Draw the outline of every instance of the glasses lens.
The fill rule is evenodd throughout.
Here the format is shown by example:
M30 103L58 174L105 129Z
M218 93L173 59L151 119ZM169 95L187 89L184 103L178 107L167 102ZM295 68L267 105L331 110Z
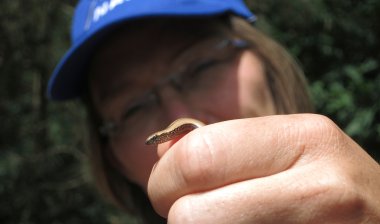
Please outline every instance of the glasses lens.
M228 80L228 76L231 76L231 70L234 60L240 51L242 49L246 48L246 42L241 40L215 39L199 44L197 53L189 56L183 56L186 58L190 58L185 64L182 71L178 72L176 79L178 84L179 82L185 93L199 96L205 94L201 99L217 92L220 88L224 86L223 83Z
M160 99L158 93L161 86L168 84L173 84L179 91L183 99L190 99L198 98L198 100L204 100L218 91L218 89L224 86L223 82L227 80L227 76L231 75L228 69L239 51L247 46L243 40L230 40L215 38L203 41L193 45L177 58L170 67L172 67L174 72L163 80L159 81L155 87L142 96L136 98L132 103L128 105L120 121L116 125L112 123L104 125L103 131L116 142L125 141L134 138L138 135L148 135L162 127L162 123L165 117L164 117L160 102L166 99Z

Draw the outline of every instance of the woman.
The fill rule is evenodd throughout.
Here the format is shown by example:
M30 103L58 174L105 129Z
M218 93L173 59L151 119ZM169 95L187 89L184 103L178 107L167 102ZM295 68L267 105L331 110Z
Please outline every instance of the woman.
M326 117L313 114L298 114L313 111L302 72L288 54L277 44L251 26L247 20L251 21L255 18L241 1L138 1L81 1L77 8L73 32L74 45L57 68L49 84L49 97L59 100L82 97L89 113L90 129L92 135L91 160L99 187L112 201L129 211L138 213L146 223L157 223L160 218L154 215L151 203L156 212L171 223L352 223L375 223L380 221L380 203L379 198L380 166ZM183 117L191 117L208 124L182 137L154 147L144 145L145 140L148 135L167 126L171 121Z

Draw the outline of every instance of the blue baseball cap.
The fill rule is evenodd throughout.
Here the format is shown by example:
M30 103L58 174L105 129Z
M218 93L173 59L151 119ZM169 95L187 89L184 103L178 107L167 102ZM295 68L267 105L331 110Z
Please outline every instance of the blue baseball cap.
M49 81L47 93L49 98L55 100L65 100L77 98L82 95L85 83L85 70L92 51L99 41L110 32L110 30L129 20L147 17L172 16L178 17L183 16L209 16L230 13L240 16L251 22L255 20L256 18L245 5L243 0L81 0L76 7L71 32L71 47L66 53L56 67Z

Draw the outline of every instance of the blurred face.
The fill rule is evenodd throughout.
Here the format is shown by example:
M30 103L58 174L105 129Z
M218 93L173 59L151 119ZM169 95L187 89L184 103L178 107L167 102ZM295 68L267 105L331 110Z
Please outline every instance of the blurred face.
M101 129L108 137L108 151L113 164L132 181L138 184L145 190L151 169L158 158L155 146L145 146L145 139L154 132L164 128L177 118L186 117L195 118L207 124L233 119L269 115L275 113L275 109L261 62L248 48L244 41L224 35L210 35L206 37L195 37L189 34L179 33L174 29L165 29L152 25L147 25L127 31L121 31L112 36L108 41L99 48L92 62L90 72L91 76L90 87L93 101L96 109L104 124Z

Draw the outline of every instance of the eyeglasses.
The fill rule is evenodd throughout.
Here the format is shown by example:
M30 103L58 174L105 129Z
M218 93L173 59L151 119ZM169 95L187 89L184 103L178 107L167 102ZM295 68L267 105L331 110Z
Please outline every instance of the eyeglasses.
M99 128L101 135L106 137L116 142L133 138L137 135L148 134L156 129L158 124L164 117L162 105L163 100L160 96L159 91L164 85L171 85L184 100L196 99L207 100L207 96L218 94L218 90L223 87L229 74L226 70L240 51L248 47L247 41L240 39L211 38L193 45L190 49L178 57L175 64L180 64L175 71L158 82L150 89L143 94L134 98L124 111L121 119L117 122L108 121L103 123Z

